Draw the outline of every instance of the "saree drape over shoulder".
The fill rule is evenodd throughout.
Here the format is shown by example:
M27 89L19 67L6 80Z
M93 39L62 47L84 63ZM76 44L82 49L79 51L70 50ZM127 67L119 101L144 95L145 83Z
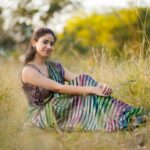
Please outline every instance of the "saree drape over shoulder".
M72 129L72 130L76 129L87 130L96 131L94 130L115 131L121 129L127 129L131 124L132 118L134 117L143 116L144 112L143 108L139 108L131 106L125 103L110 96L106 97L94 95L74 95L64 94L53 92L49 90L37 87L27 83L23 83L23 88L27 97L30 108L28 115L31 122L35 125L42 128L51 128L56 126L60 129L65 130ZM48 68L49 76L50 79L65 85L64 78L64 71L63 67L60 63L48 61L46 64ZM97 82L93 78L86 74L81 74L74 79L65 84L72 85L89 86L97 86ZM40 72L40 70L34 65L30 64L29 66L33 67L35 69Z

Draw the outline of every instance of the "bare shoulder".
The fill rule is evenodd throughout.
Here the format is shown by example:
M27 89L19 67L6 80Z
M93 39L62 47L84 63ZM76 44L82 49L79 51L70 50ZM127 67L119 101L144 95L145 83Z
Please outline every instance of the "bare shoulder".
M23 82L25 82L25 84L28 80L28 79L33 77L38 73L37 70L36 70L33 68L29 66L25 66L22 70L22 74L21 74Z
M35 70L35 69L29 66L25 66L22 70L22 74L23 76L26 75L31 74L38 71Z

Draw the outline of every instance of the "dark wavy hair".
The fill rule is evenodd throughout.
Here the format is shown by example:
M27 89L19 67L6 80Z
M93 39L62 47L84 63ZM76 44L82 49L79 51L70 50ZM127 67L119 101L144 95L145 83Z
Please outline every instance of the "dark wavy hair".
M25 65L34 59L36 52L36 48L32 46L32 41L35 40L33 41L38 41L40 37L44 36L46 34L51 34L54 38L54 42L56 42L56 36L52 30L48 28L40 28L36 30L35 30L32 35L30 43L29 48L25 57L24 65Z

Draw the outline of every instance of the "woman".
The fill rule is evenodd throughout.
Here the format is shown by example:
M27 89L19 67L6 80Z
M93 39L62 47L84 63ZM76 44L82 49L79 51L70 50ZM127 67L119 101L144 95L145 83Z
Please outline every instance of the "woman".
M111 88L104 84L100 84L91 77L85 74L77 75L64 68L61 64L57 62L47 61L47 58L51 55L56 41L56 37L52 30L45 28L40 28L34 32L31 40L30 47L25 59L25 65L22 71L22 78L23 88L27 97L30 106L29 117L32 123L37 126L43 128L47 128L56 127L63 130L67 130L74 129L78 128L84 130L96 130L115 131L121 129L127 129L128 127L132 127L143 122L143 117L144 112L142 108L137 108L133 107L110 96L112 92ZM67 84L63 83L67 80Z

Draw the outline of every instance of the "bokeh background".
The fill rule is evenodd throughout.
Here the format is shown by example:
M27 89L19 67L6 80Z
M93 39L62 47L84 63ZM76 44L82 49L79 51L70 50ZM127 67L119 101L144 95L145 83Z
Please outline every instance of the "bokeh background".
M135 106L142 106L146 108L150 108L150 0L98 0L39 0L0 0L0 150L42 150L40 149L49 150L53 149L60 150L88 149L95 150L107 150L112 149L119 150L132 149L130 150L144 149L148 150L150 143L149 137L150 129L149 120L147 124L133 131L118 132L114 133L92 132L85 132L59 133L53 129L49 131L37 129L32 127L27 124L26 117L28 106L25 95L22 90L21 79L21 72L26 51L28 47L31 35L34 29L40 27L50 27L56 34L58 39L52 55L50 59L60 61L65 67L78 74L85 72L100 82L104 82L110 85L113 89L112 97L113 96Z

